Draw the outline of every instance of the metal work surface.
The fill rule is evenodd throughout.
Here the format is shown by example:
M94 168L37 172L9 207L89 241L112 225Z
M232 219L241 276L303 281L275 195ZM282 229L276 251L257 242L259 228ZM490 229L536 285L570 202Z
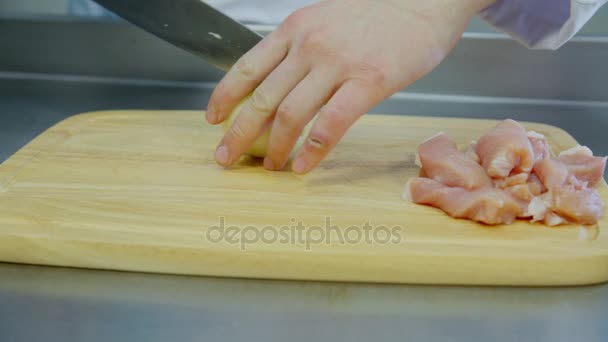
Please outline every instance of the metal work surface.
M605 341L608 331L605 320L608 303L608 287L535 289L410 286L292 282L188 277L7 265L2 265L0 289L0 333L4 341L206 341L210 340L233 341L318 341L322 340L375 341L391 340L401 341Z
M490 288L313 283L172 276L0 264L0 341L156 341L179 340L272 340L313 341L322 339L345 340L381 340L468 341L474 340L605 341L608 335L608 285L573 288ZM4 160L38 134L60 120L81 112L106 109L203 109L221 73L200 63L193 57L127 25L117 23L51 20L0 20L0 114L0 161ZM608 155L608 91L608 68L602 68L608 58L608 40L601 37L578 39L557 52L530 52L500 35L468 35L443 65L425 79L374 108L375 113L515 119L549 123L564 128L599 154Z

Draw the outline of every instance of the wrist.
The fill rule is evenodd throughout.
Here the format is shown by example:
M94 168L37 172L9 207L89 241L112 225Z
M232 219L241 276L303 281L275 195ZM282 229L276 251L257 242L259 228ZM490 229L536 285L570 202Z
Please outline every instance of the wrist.
M464 18L468 21L485 9L489 7L494 4L498 0L437 0L442 10L445 14L453 16L458 17L458 19Z
M497 0L470 0L469 9L470 12L473 17L485 9L493 5Z

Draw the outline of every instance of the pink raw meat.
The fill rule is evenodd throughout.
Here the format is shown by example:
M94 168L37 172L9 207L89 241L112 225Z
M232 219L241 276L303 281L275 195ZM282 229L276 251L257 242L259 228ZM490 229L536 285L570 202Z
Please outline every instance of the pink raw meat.
M491 185L491 180L486 174L482 167L467 155L457 149L457 145L446 135L441 133L432 137L419 145L417 151L421 166L427 176L437 181L449 186L456 186L468 189L474 189Z
M538 161L550 156L550 148L548 143L545 137L541 134L534 131L527 132L528 139L532 147L534 155L534 161Z
M549 189L559 188L565 184L568 178L569 172L566 166L557 159L553 157L548 157L541 160L534 165L534 172L538 177L544 186Z
M521 205L513 198L503 191L490 187L469 191L465 189L456 187L449 187L434 180L427 178L412 178L407 183L404 195L405 198L417 204L429 205L439 208L451 216L457 218L465 218L491 225L512 223L515 219L523 213Z
M566 150L560 153L559 158L560 161L565 164L569 171L579 180L588 182L590 186L596 185L602 178L605 170L607 157L595 157L590 149L585 146L576 146L576 147Z
M594 224L603 216L604 205L598 191L592 187L602 179L606 165L607 157L595 157L590 149L581 145L564 151L557 157L552 156L547 140L543 135L533 131L526 132L520 124L512 120L506 120L476 142L471 142L464 152L459 151L456 144L446 135L441 133L421 143L416 151L421 168L419 176L408 181L404 197L415 203L432 206L441 209L452 217L468 219L492 225L512 223L517 218L526 219L552 226L569 223Z
M532 169L534 162L534 153L526 132L523 126L513 120L508 119L498 124L494 130L479 139L476 146L476 151L481 161L481 164L486 171L488 175L494 178L502 178L507 177L514 171L518 173L522 172L529 173Z

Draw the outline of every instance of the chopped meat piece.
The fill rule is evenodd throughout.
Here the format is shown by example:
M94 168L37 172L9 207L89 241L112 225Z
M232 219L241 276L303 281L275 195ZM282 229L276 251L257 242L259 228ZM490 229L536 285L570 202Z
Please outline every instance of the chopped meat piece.
M502 189L515 198L526 203L526 204L530 202L535 196L530 187L526 182L525 184L516 184Z
M552 226L569 223L594 224L603 216L604 204L597 190L592 187L602 180L608 158L594 156L590 148L578 146L562 152L558 157L553 156L546 138L533 130L526 133L522 126L513 120L506 120L477 142L472 141L463 153L459 151L456 144L446 135L441 133L420 144L417 150L417 165L421 166L418 178L408 180L404 197L415 203L433 206L456 218L464 218L492 225L510 223L519 218Z
M452 217L459 218L466 218L491 225L502 224L510 224L519 216L523 213L521 205L513 198L503 191L490 187L483 188L469 191L462 188L454 187L449 187L434 180L426 178L412 178L407 182L404 198L418 204L430 205L441 209Z
M441 183L428 178L420 177L415 177L408 180L406 184L405 190L403 194L403 199L416 203L420 201L434 191L446 188L446 186Z
M524 216L532 218L532 222L536 222L543 221L548 214L550 213L550 209L553 205L553 198L551 192L546 193L541 195L533 198L530 202L528 206L527 210Z
M423 142L418 146L417 150L420 162L425 173L429 177L448 186L458 186L469 190L491 185L491 180L481 166L464 153L458 150L456 144L446 135L441 133Z
M600 219L603 213L603 203L596 189L590 188L586 188L578 190L571 186L567 186L554 190L553 203L552 210L557 214L563 217L569 221L584 224L594 224Z
M545 136L541 134L534 131L528 131L527 134L529 140L534 154L534 158L535 162L543 159L550 156L550 148Z
M590 186L594 186L602 179L606 165L606 157L595 157L590 149L585 146L577 146L559 153L559 160L566 165L569 171L579 180L588 182Z
M551 226L556 226L561 224L568 223L564 218L553 212L548 212L543 221L546 225Z
M476 141L472 141L467 148L464 153L467 155L478 164L480 163L480 159L476 152L476 146L477 142Z
M603 213L603 203L596 189L589 188L577 189L574 186L568 185L545 193L532 199L526 212L526 216L532 217L532 222L543 221L549 225L553 225L570 222L574 222L584 224L594 224L600 219ZM561 219L559 222L555 217L557 214Z
M525 202L525 206L527 209L527 204L536 196L540 195L544 191L544 187L538 178L535 174L520 173L504 179L496 180L494 183L496 187L504 190L518 200Z
M545 193L532 199L526 212L526 216L532 217L532 222L542 221L551 226L568 222L575 222L583 224L595 224L602 216L604 209L604 205L596 189L587 188L578 190L571 186L566 186ZM555 217L560 217L560 221Z
M566 166L554 157L547 157L538 162L534 166L534 172L538 177L544 186L549 190L557 188L563 186L568 178L569 172Z
M574 174L569 174L566 181L566 184L569 185L573 186L575 189L580 190L588 187L589 185L590 184L586 181L584 181L580 180L573 175Z
M522 203L524 209L522 210L524 211L520 217L525 218L531 217L534 215L529 213L529 206L531 202L538 196L546 192L546 189L536 175L532 173L524 184L514 184L510 186L504 188L504 190L516 199Z
M528 179L528 183L527 183L531 192L534 196L537 196L547 191L546 187L543 184L535 173L531 173Z
M525 184L528 180L529 175L526 173L518 173L520 174L515 174L506 178L502 179L498 179L494 180L494 186L502 189L516 185Z
M486 171L488 175L494 178L503 178L507 177L514 171L518 173L522 172L529 173L532 169L534 162L534 153L530 141L524 128L518 123L512 120L505 120L496 126L494 130L480 138L476 146L476 151L481 161L481 164Z

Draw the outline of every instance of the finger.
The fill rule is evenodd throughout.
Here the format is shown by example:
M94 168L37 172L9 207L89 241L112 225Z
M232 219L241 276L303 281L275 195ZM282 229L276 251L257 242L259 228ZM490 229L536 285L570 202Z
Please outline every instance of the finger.
M234 163L268 127L277 108L283 100L304 77L308 73L308 69L294 58L288 57L285 61L278 66L262 83L253 93L251 97L243 106L231 126L226 133L218 150L217 162L224 166L228 166Z
M311 129L310 134L304 142L296 157L292 167L294 172L300 174L307 173L318 165L337 144L348 130L355 122L359 118L381 100L376 90L359 82L350 80L344 83L331 99L325 107L323 107Z
M214 90L210 99L206 116L209 123L216 124L220 123L227 117L243 98L250 94L285 58L288 52L288 42L284 35L275 31L270 34L239 59L231 69L226 74Z
M294 146L302 133L305 126L311 121L321 108L331 97L335 91L338 78L337 72L318 68L311 71L302 82L297 85L278 107L274 120L267 150L267 156L264 162L265 168L269 170L279 170L283 169Z

